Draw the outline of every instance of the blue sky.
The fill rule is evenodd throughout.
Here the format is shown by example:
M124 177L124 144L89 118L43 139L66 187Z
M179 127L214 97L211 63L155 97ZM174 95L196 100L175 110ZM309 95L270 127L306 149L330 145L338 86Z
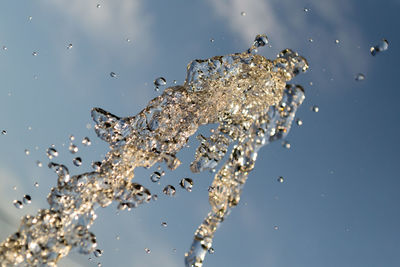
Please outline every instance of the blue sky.
M53 143L59 151L58 161L67 164L74 175L90 169L90 162L101 159L108 148L87 124L91 124L90 109L97 106L120 116L134 115L159 93L154 91L153 80L163 75L171 86L174 79L181 84L185 77L187 64L192 60L243 51L248 48L257 33L267 33L272 47L260 49L260 54L273 59L281 49L292 48L308 59L311 69L294 80L305 88L306 99L297 115L304 121L302 126L294 126L287 138L292 145L288 151L278 142L260 150L255 170L251 173L240 203L216 234L213 255L208 255L204 266L349 267L398 266L400 261L399 202L399 123L397 71L400 57L397 12L400 1L320 0L299 1L257 0L180 0L160 1L126 0L106 1L22 0L1 2L0 8L0 129L7 129L7 135L0 135L0 200L0 236L3 240L16 229L20 217L46 207L46 196L57 179L47 168L45 151ZM115 205L98 211L98 219L93 227L104 256L89 261L86 255L72 254L60 262L60 266L96 266L99 261L104 266L183 266L183 256L190 246L194 231L208 212L207 189L213 179L210 173L190 174L189 166L197 143L195 138L179 156L184 160L182 166L162 178L161 185L150 184L149 171L138 170L135 178L160 196L158 201L117 215ZM78 146L84 164L79 168L72 165L72 155L67 151L71 133L76 137L76 144L86 135L93 141L90 147ZM180 179L186 176L194 179L193 193L178 190L174 198L161 195L164 184L178 185ZM389 41L389 49L373 57L368 49L384 38ZM24 194L32 195L32 203L19 211L12 205L13 199L21 199ZM364 73L365 81L354 81L356 73ZM309 109L318 104L320 111L316 114ZM36 166L37 159L45 164L41 169ZM284 184L276 181L279 175L285 178ZM117 78L111 78L109 72L116 72ZM164 220L169 225L165 228L160 225ZM152 250L150 254L145 253L146 246ZM25 148L30 150L28 157L24 152ZM37 180L39 188L32 186Z

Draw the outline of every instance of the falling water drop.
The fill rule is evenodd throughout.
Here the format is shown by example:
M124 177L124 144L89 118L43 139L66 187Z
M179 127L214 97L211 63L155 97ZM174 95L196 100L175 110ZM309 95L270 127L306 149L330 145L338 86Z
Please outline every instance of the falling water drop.
M103 250L99 249L96 249L96 251L95 249L93 253L95 257L101 257L103 253Z
M101 162L97 161L94 162L93 161L91 165L93 169L97 172L99 172L101 167Z
M39 187L39 183L37 182L35 182L34 185L35 187Z
M150 176L150 180L155 183L159 181L161 177L161 176L160 172L154 171L156 172L153 172Z
M279 226L275 225L274 228L274 230L279 230Z
M73 159L73 164L78 167L82 165L82 159L79 157L77 157Z
M36 161L36 165L39 167L42 167L43 166L42 162L38 161Z
M282 146L287 149L290 149L291 147L291 145L289 141L286 140L282 142Z
M13 203L16 208L21 209L23 208L23 203L19 200L14 200Z
M212 247L208 249L208 253L210 254L214 254L215 251L214 248L213 249Z
M253 45L258 48L258 47L262 47L269 43L267 36L265 35L267 34L260 34L256 35L256 36L254 40L254 44Z
M58 156L58 151L52 147L48 148L46 152L47 156L49 159L53 159L53 158Z
M73 44L71 43L67 45L67 49L69 49L69 50L73 48Z
M246 12L242 11L241 14L241 16L246 16Z
M192 191L193 181L192 179L188 178L183 178L180 182L180 186L187 191L190 192Z
M284 182L284 178L281 176L280 177L279 176L277 180L279 183L283 183Z
M164 187L163 192L165 195L170 196L174 196L176 192L176 191L175 187L171 185L168 185Z
M102 6L99 4L97 4L96 7L99 8Z
M319 112L319 107L316 105L315 105L312 107L312 111L316 113Z
M113 78L116 78L117 76L118 75L114 72L110 72L110 76Z
M356 74L355 79L357 81L363 81L365 79L365 75L361 73L357 73L359 74Z
M29 195L24 195L23 198L23 203L26 204L30 204L32 199L31 200L31 196Z
M35 51L33 52L32 53L33 56L37 56L39 54Z
M166 85L166 79L164 77L160 77L154 80L155 90L158 91L160 86L162 86Z
M339 44L340 42L339 38L338 40L337 38L335 41L335 44Z
M7 133L7 131L6 130L2 130L1 133L2 135L6 135Z
M298 126L302 126L303 125L303 121L299 118L296 119L296 123Z
M73 154L77 153L78 151L78 147L75 145L71 143L69 147L69 151Z
M303 11L307 13L308 12L311 10L308 8L304 8Z
M91 144L91 142L89 138L88 137L84 137L82 140L82 144L86 146L90 146Z
M31 152L27 149L24 150L25 155L29 155L30 153Z
M167 223L166 222L162 222L161 225L161 226L166 227L167 227Z
M147 254L150 254L151 252L152 251L148 248L146 248L144 249Z

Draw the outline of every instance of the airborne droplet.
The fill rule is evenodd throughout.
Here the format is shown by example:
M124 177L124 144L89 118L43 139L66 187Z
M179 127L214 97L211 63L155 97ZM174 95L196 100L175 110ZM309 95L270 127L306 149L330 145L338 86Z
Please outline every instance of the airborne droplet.
M27 149L24 150L25 155L29 155L30 153L31 152Z
M6 135L7 133L7 131L6 130L2 130L1 133L2 135Z
M372 56L374 56L378 53L384 51L386 51L388 48L389 44L387 40L386 39L382 39L379 44L370 48L370 52Z
M110 72L110 76L113 78L116 78L117 76L118 75L114 72Z
M97 250L94 250L93 255L94 253L95 257L101 257L103 253L103 251L99 249L95 249Z
M241 14L241 16L246 16L246 12L242 11Z
M77 157L73 159L73 164L78 167L82 165L82 159L79 157Z
M51 147L47 149L46 153L49 159L51 159L58 156L58 151L55 149Z
M147 254L150 254L151 252L152 251L148 248L146 248L144 249Z
M82 144L86 146L90 146L91 144L91 142L89 138L88 137L84 137L82 140Z
M166 227L167 227L167 223L166 222L162 222L161 225L161 226Z
M359 73L355 76L355 80L357 81L361 81L365 79L365 75L361 73Z
M157 172L153 172L150 176L150 180L155 183L159 181L161 177L161 174L160 173L156 171Z
M91 167L97 172L99 172L101 167L101 162L97 161L93 162L92 161Z
M23 203L19 200L14 200L13 203L16 208L21 209L23 208Z
M276 180L280 183L283 183L284 182L284 178L281 176Z
M78 147L76 145L72 144L70 144L69 149L69 151L73 154L77 153L78 151Z
M253 45L258 48L258 47L262 47L269 43L267 36L265 35L267 34L260 34L256 35L256 36L254 40L254 44Z
M312 107L312 111L317 113L318 111L319 113L319 107L315 105Z
M72 49L73 48L73 44L71 43L67 45L67 49Z
M35 51L33 52L32 53L33 56L37 56L39 54Z
M176 191L175 187L171 185L168 185L164 187L163 192L166 195L170 196L174 196L176 192Z
M29 195L24 195L23 199L23 203L26 204L30 204L32 199L31 200L31 196Z
M296 124L299 126L303 125L303 121L299 118L296 119Z
M282 146L287 149L290 149L291 147L291 146L290 142L285 140L285 141L282 142Z
M154 80L154 84L156 87L157 88L161 86L167 85L166 84L166 79L164 77L160 77Z
M187 191L190 192L192 191L193 181L192 179L188 178L183 178L180 182L180 186Z

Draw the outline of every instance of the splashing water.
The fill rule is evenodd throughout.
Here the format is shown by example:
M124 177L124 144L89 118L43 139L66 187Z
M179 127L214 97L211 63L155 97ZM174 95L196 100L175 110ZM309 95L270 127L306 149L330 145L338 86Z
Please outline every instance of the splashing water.
M97 249L96 236L88 230L96 218L95 208L108 206L114 201L118 203L118 209L133 208L157 198L148 189L132 181L135 167L149 167L163 160L172 171L180 165L180 161L175 154L187 144L188 138L196 132L199 126L207 124L217 124L210 137L198 136L200 143L190 167L193 172L215 169L220 161L228 151L229 145L234 144L228 160L216 174L209 191L209 199L211 210L197 230L190 250L185 255L185 266L202 266L205 256L212 248L212 242L216 229L229 213L239 202L241 192L250 171L254 168L257 152L261 147L272 141L281 139L287 135L298 107L304 99L304 92L301 86L286 84L295 76L308 68L307 61L289 49L283 50L275 60L271 61L260 55L253 53L255 48L265 45L268 39L263 35L258 35L251 49L246 52L215 57L204 60L194 60L188 66L185 84L166 88L162 94L149 102L148 106L136 116L121 118L99 108L92 109L92 117L96 123L95 130L99 137L110 144L110 150L103 161L95 164L95 171L71 176L67 167L61 164L50 162L48 166L55 171L58 176L57 186L53 187L47 198L50 208L39 210L36 216L27 215L23 217L18 231L0 244L0 262L5 265L37 265L56 266L57 262L71 251L78 251L85 254L92 253ZM71 152L78 152L73 144ZM172 195L172 186L167 193Z

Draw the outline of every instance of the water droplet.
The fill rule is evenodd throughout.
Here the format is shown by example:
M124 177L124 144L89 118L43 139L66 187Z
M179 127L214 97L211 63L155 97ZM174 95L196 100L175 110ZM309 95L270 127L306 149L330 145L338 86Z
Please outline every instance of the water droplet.
M183 178L180 182L180 186L185 189L189 192L193 191L192 190L193 182L193 180L189 178Z
M76 145L72 144L70 144L69 149L69 151L73 154L77 153L78 151L78 147Z
M91 142L89 138L88 137L84 137L82 140L82 144L86 146L90 146L91 144Z
M101 257L103 253L103 250L97 249L96 250L95 249L93 253L95 257Z
M303 125L303 121L301 119L297 118L296 120L296 124L299 126Z
M279 176L277 180L279 183L283 183L284 182L284 178L281 176L280 177Z
M32 199L31 200L31 196L29 195L24 195L23 198L23 203L26 204L30 204Z
M79 157L77 157L73 159L73 164L78 167L82 165L82 159Z
M103 266L102 265L100 262L96 265L99 267Z
M357 73L359 74L356 74L355 79L357 81L361 81L365 79L365 75L361 73Z
M116 78L117 76L118 75L114 72L110 72L110 76L113 78Z
M340 42L340 40L336 39L335 42L335 44L339 44Z
M279 230L279 227L278 226L274 226L274 230Z
M99 8L102 6L99 4L97 4L96 7Z
M21 209L23 208L23 203L19 200L14 200L13 203L16 208Z
M389 44L387 40L386 39L382 39L379 44L370 48L370 52L372 56L374 56L378 53L384 51L386 51L388 48Z
M213 249L212 247L208 249L208 253L210 254L214 254L215 251L214 248Z
M241 16L246 16L246 12L242 11L241 14Z
M2 47L3 50L7 50L8 48L5 46Z
M70 141L74 141L75 140L75 136L74 135L70 135L69 138Z
M150 180L155 183L159 181L161 177L161 174L160 173L156 171L157 172L153 172L150 176Z
M120 240L120 236L118 234L116 237L116 240Z
M166 227L167 227L167 223L166 222L162 222L161 225L161 226Z
M157 88L158 87L166 85L166 79L164 77L160 77L154 80L154 84Z
M37 182L35 182L34 185L35 187L39 187L39 183Z
M31 152L27 149L24 150L25 155L29 155L30 153Z
M6 135L7 133L7 131L6 130L2 130L1 133L2 135Z
M97 172L99 172L101 168L101 162L97 161L94 162L93 161L91 165L93 169Z
M38 54L35 50L32 54L33 56L37 56Z
M152 195L152 199L153 201L157 201L158 200L158 196L159 195L156 194Z
M58 156L58 151L52 147L51 147L47 149L46 153L48 158L51 159Z
M67 49L72 49L73 48L73 44L71 43L67 45Z
M42 167L43 166L42 162L38 161L36 161L36 163L38 167Z
M305 12L309 12L311 10L308 8L304 8L303 11Z
M14 185L13 190L17 190L17 187L15 186Z
M28 19L30 21L34 18L31 16L29 16Z
M150 254L151 252L152 251L148 248L146 248L144 249L147 254Z
M312 107L312 111L317 113L318 111L319 113L319 107L315 105Z
M282 142L282 146L287 149L290 149L291 147L291 146L290 142L285 140L285 141Z
M126 42L129 42L127 43L131 42L131 39L130 38L126 38Z
M168 185L164 187L163 192L166 195L170 196L174 196L176 192L176 191L175 187L171 185Z
M269 43L267 36L265 35L267 34L260 34L256 35L256 36L254 40L254 44L253 45L258 48L258 47L262 47Z
M309 38L309 42L312 43L313 41L313 39L311 38Z

